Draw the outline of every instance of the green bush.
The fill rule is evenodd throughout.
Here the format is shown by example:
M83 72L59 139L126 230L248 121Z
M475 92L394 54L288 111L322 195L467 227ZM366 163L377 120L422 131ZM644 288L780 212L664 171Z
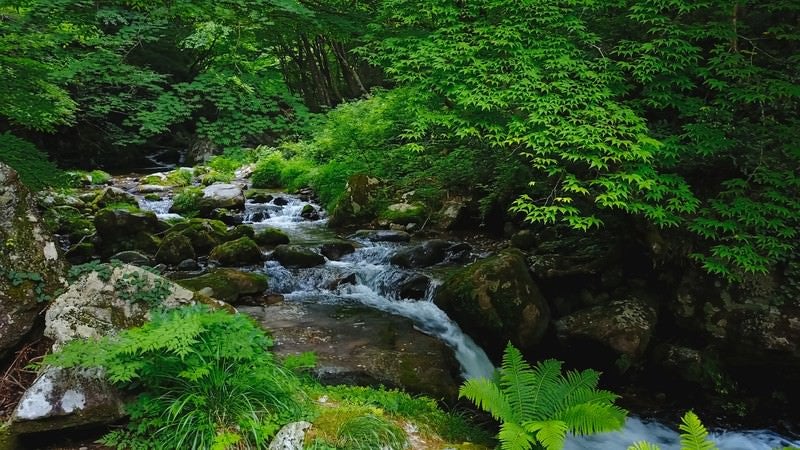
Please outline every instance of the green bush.
M276 188L281 187L281 171L286 163L280 153L274 152L266 154L259 159L254 169L251 179L254 188Z
M193 187L189 187L182 190L174 196L171 210L186 217L193 217L199 215L199 199L203 196L203 192L201 188Z
M152 321L141 327L127 330L113 336L91 341L72 341L59 352L46 357L45 364L66 368L79 367L103 367L109 381L122 388L135 388L141 392L128 407L130 421L126 429L109 433L103 439L104 444L121 448L162 449L167 448L220 448L220 442L234 443L240 448L264 449L281 424L303 417L308 411L299 380L294 374L279 365L268 350L273 342L249 317L200 307L191 307L153 314Z
M297 157L286 161L280 172L280 183L289 190L293 191L301 188L314 186L313 185L318 172L317 165L310 160L301 157Z
M21 139L8 132L0 134L0 161L8 165L16 171L23 183L33 190L38 190L48 187L62 187L67 185L67 178L65 173L48 160L47 156L31 143Z

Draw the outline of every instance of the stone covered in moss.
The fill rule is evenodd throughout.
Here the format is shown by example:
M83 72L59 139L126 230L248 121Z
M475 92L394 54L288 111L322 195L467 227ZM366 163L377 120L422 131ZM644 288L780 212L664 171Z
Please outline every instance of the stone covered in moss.
M36 208L36 202L30 192L21 182L16 172L7 165L0 163L0 358L16 345L35 323L37 315L49 297L64 286L65 265L59 256L56 243L45 228Z
M266 246L272 246L284 244L288 244L291 241L286 233L276 228L265 228L255 233L254 239L259 245Z
M68 237L71 242L78 242L81 238L94 234L95 230L94 223L80 212L77 208L70 206L54 206L46 210L44 214L44 221L50 231Z
M179 280L175 281L180 285L196 292L207 288L211 289L211 296L217 299L233 304L242 296L262 294L268 287L268 282L267 277L261 274L246 272L228 268L219 268L201 276Z
M523 255L518 250L507 250L496 255L474 263L460 270L447 279L437 292L435 302L441 308L463 328L474 339L494 353L498 354L509 340L521 350L530 350L538 343L547 327L550 316L549 307L529 273Z
M159 248L155 256L156 262L172 265L176 265L187 259L195 259L196 255L190 239L184 235L179 233L174 232L169 234L163 239Z
M108 257L121 251L134 250L150 254L156 254L161 241L153 235L161 230L156 215L149 211L141 211L133 208L123 209L109 207L101 210L96 214L94 222L100 241L99 252L101 256Z
M223 265L230 266L240 266L256 264L262 261L263 255L255 242L247 237L243 237L238 239L221 244L214 248L209 255L209 259L216 261Z
M329 221L329 225L333 227L339 227L355 225L368 222L375 218L377 206L376 201L378 200L382 182L377 178L362 173L352 175L348 180L345 192L340 198L333 209Z
M271 257L280 262L282 266L293 268L307 268L325 264L325 258L321 255L305 247L292 245L278 245L275 249Z
M421 224L426 221L427 215L425 206L421 203L398 203L389 205L384 211L382 211L379 217L392 223L404 225L410 224L412 223Z
M207 254L210 250L228 240L229 240L227 227L220 221L196 218L176 224L169 229L169 234L176 233L186 236L190 240L197 256Z
M632 360L642 356L647 348L657 320L656 310L645 300L635 297L612 301L607 304L581 310L564 317L555 322L558 338L567 345L579 345L583 342L598 344Z
M134 207L138 207L138 203L135 196L119 188L113 187L107 187L100 192L92 203L95 208L104 208L111 205L119 205L126 204Z

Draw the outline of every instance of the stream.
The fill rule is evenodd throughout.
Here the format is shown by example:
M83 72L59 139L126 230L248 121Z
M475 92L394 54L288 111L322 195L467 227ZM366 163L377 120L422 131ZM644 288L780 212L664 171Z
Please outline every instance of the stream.
M306 269L287 269L274 260L265 262L262 270L269 278L271 290L284 296L285 302L316 303L335 305L360 305L410 319L417 329L442 341L453 350L464 378L490 377L494 369L485 352L451 319L431 301L436 288L446 275L448 264L424 269L401 269L388 262L391 256L409 243L373 242L367 240L349 239L357 245L356 251L337 261L328 261L323 265ZM284 205L247 203L243 222L257 229L272 227L280 229L289 235L292 244L307 246L318 250L323 243L343 240L327 227L327 220L322 210L319 220L308 221L300 216L302 208L309 203L296 196L283 193L274 193L288 202ZM622 431L579 438L569 438L565 450L595 449L610 450L625 450L634 442L645 440L659 445L662 450L680 450L679 437L674 427L668 427L656 420L650 420L631 416ZM767 430L748 431L714 430L712 437L721 450L766 450L800 445L800 441L788 439ZM418 300L400 298L395 287L401 281L420 274L430 278L431 283L423 298ZM176 217L168 212L171 202L169 198L150 202L138 196L142 209L151 210L163 219ZM336 285L335 281L353 273L356 283ZM449 263L450 270L457 265Z

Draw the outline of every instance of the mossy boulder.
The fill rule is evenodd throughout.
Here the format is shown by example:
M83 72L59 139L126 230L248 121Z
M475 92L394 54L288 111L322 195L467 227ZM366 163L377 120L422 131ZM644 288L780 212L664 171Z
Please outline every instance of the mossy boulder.
M256 234L255 230L251 226L243 225L236 225L233 229L229 230L227 234L229 240L237 239L243 237L247 237L254 240Z
M215 247L229 240L229 234L226 225L220 221L196 218L173 225L169 230L168 234L178 233L189 238L197 256L206 255Z
M32 328L46 300L65 285L65 265L59 254L56 243L44 226L37 210L35 198L21 182L16 172L7 165L0 163L0 359L16 345Z
M396 203L388 206L385 210L380 213L379 218L389 222L404 225L413 223L420 224L426 222L427 214L425 205L421 203Z
M435 295L435 303L460 325L465 332L495 355L500 354L506 343L510 341L523 351L530 350L536 346L547 328L550 317L549 307L529 273L522 253L516 250L507 250L495 255L474 263L453 274L444 282Z
M314 206L310 204L305 204L302 209L300 216L305 219L312 221L320 219L320 214Z
M169 234L163 239L155 256L156 262L172 265L176 265L187 259L195 259L196 255L190 239L184 235L176 232Z
M263 255L255 242L246 236L241 238L218 245L210 253L209 258L223 265L230 266L241 266L261 263Z
M126 204L134 207L138 207L138 203L135 196L117 187L107 187L98 194L92 204L96 208L104 208L111 205L119 205Z
M391 263L404 268L411 268L428 267L443 262L447 256L447 250L453 245L445 240L434 239L415 246L407 247L399 251L390 258Z
M380 179L362 173L352 175L348 180L344 194L340 197L331 213L329 221L329 225L333 227L341 227L360 224L368 222L376 218L377 202L380 196L380 191L383 184Z
M266 228L256 232L254 238L259 245L266 246L272 246L284 244L289 244L290 239L286 233L276 228Z
M558 339L567 346L599 345L629 359L634 360L642 356L647 348L656 325L657 317L656 311L649 302L639 297L632 296L624 299L611 301L607 304L581 310L566 316L555 322Z
M121 208L109 207L101 210L95 215L94 223L100 242L98 250L101 256L106 258L121 251L132 250L140 251L151 255L156 253L161 242L154 234L160 231L159 221L154 213L131 208Z
M196 292L207 288L211 289L210 296L226 302L230 304L235 304L239 298L245 296L262 294L268 287L268 281L267 277L261 274L236 270L228 268L219 268L201 276L177 280L176 282L186 288Z
M50 231L63 236L67 236L70 242L77 242L82 238L95 233L95 228L92 220L82 214L77 208L70 206L56 206L47 209L44 214L44 221Z
M270 202L273 200L274 196L270 194L265 191L256 189L251 189L246 192L245 197L253 203L261 204Z
M293 245L278 245L272 253L272 258L276 260L285 267L294 268L308 268L317 266L325 263L325 258L312 250L305 247Z

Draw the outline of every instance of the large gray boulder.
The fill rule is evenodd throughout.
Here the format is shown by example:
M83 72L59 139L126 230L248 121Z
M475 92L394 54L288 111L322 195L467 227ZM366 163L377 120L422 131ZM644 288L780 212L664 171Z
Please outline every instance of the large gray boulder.
M219 208L224 209L243 210L245 203L245 197L242 189L239 185L224 183L208 185L203 191L203 196L199 199L199 204L201 215L206 216L215 209Z
M7 165L0 163L0 359L30 331L38 314L46 300L65 285L65 266L59 255L55 241L45 228L36 208L36 202L28 189L21 183L16 172Z
M149 318L153 299L157 298L158 307L172 308L202 302L220 306L160 276L132 265L119 265L106 272L90 272L76 281L61 295L53 301L45 316L45 335L53 340L53 352L72 340L97 338L117 333L124 329L143 325ZM105 424L123 418L122 395L108 383L98 371L79 369L65 370L49 367L44 369L24 394L12 417L12 429L19 434ZM151 301L138 302L144 293Z

